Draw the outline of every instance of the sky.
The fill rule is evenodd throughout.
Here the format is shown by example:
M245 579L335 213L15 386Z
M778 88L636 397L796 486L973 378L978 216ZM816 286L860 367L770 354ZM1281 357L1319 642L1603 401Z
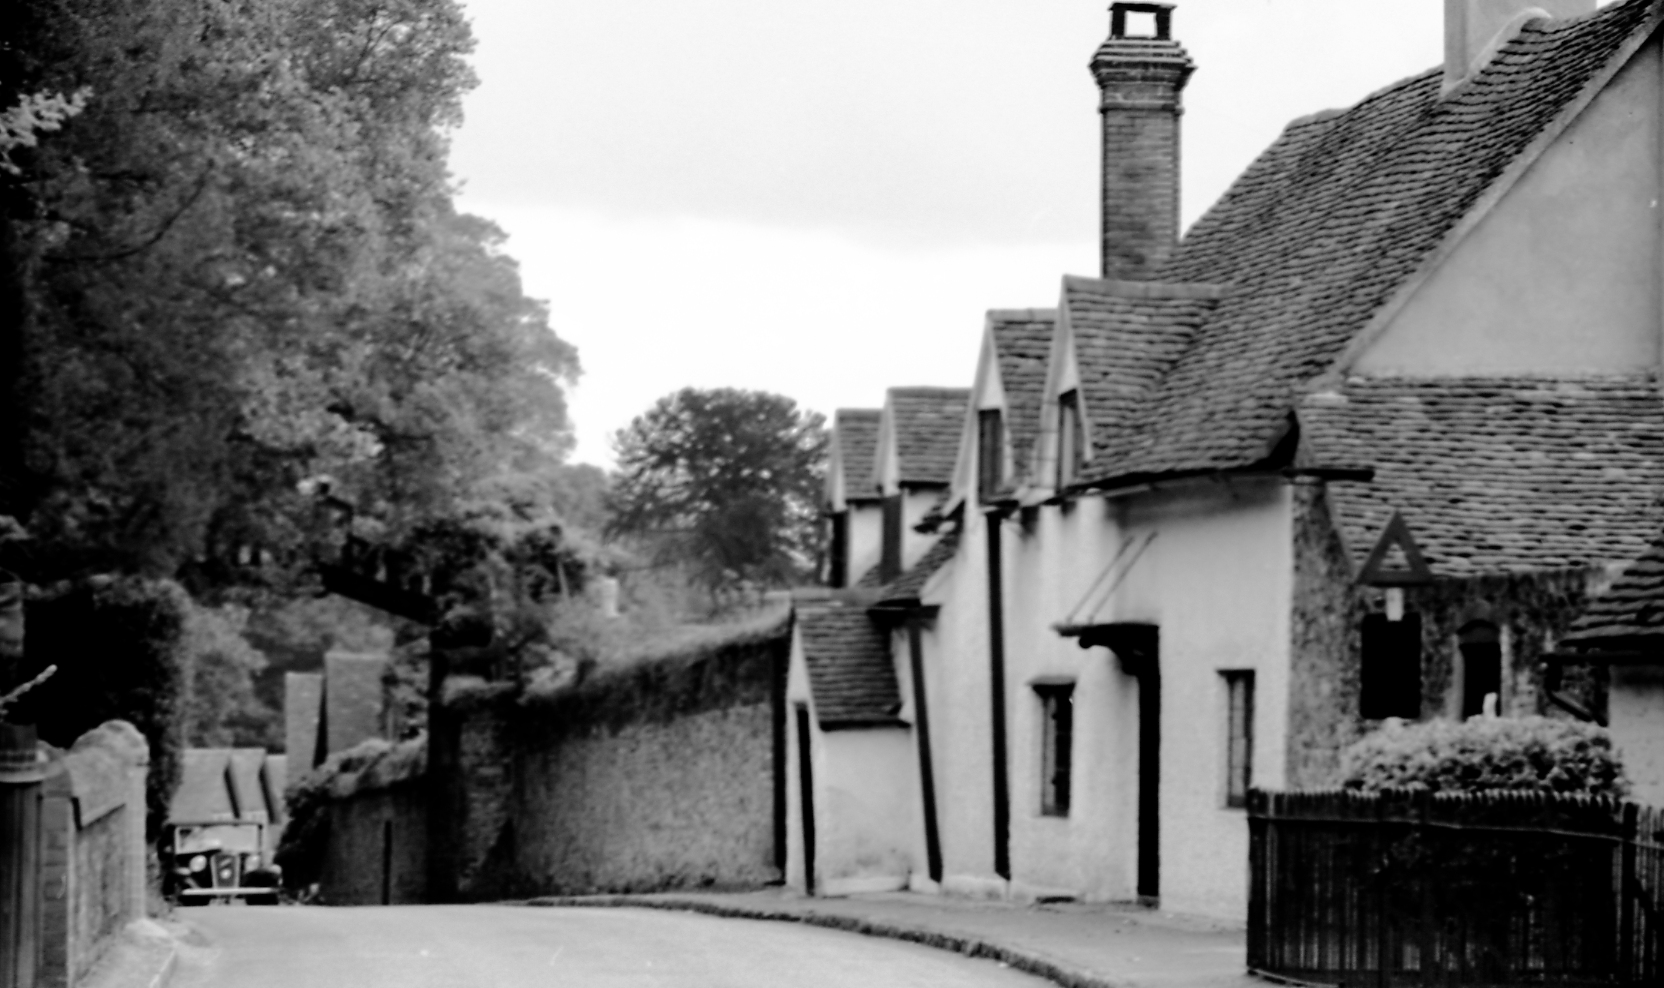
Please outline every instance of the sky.
M578 440L574 461L612 466L611 436L660 397L685 386L759 389L785 394L814 411L880 406L888 386L971 385L986 309L1054 306L1062 274L1096 274L1099 146L1096 86L1085 66L1108 32L1108 0L464 0L478 43L472 62L480 79L451 147L461 206L503 226L529 295L547 301L554 331L578 348L584 375L569 397ZM1181 0L1173 31L1198 66L1184 95L1182 186L1184 223L1193 222L1291 119L1356 101L1442 60L1443 0Z

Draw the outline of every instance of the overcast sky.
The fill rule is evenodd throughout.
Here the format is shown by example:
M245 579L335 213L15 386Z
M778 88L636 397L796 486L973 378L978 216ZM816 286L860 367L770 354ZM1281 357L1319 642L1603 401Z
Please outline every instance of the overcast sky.
M580 461L611 465L610 435L661 396L684 386L757 388L783 393L816 410L879 406L889 385L970 385L985 309L1054 305L1063 273L1096 274L1098 92L1085 65L1109 28L1105 0L465 0L479 44L473 62L482 83L468 100L451 156L464 207L505 227L530 295L548 300L554 330L578 347L585 372L572 400ZM1175 35L1199 66L1185 94L1183 192L1188 225L1295 116L1350 104L1393 81L1434 66L1442 57L1442 0L1182 0L1175 15Z

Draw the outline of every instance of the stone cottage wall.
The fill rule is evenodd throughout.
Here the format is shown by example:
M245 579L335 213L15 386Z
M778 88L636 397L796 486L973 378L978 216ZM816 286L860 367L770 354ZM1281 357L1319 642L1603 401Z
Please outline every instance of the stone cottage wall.
M1358 716L1362 618L1385 608L1383 590L1356 585L1352 564L1333 524L1322 483L1295 486L1295 585L1292 626L1288 784L1291 789L1332 786L1340 769L1340 752L1376 725ZM1419 613L1422 621L1422 719L1458 716L1456 683L1459 629L1470 620L1481 618L1494 622L1503 634L1503 715L1570 716L1549 701L1542 688L1541 658L1566 631L1605 576L1604 570L1573 570L1458 579L1440 578L1429 585L1405 589L1405 609ZM1607 690L1605 672L1597 668L1570 666L1561 690L1591 710L1605 712Z

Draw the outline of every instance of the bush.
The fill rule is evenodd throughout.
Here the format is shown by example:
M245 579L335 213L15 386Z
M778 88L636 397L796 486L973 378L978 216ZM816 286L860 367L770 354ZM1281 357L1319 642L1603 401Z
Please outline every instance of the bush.
M1594 725L1574 721L1536 717L1513 719L1475 717L1465 722L1438 721L1409 725L1392 722L1352 745L1342 755L1342 786L1368 792L1397 789L1443 792L1477 792L1503 790L1622 797L1628 788L1607 731Z

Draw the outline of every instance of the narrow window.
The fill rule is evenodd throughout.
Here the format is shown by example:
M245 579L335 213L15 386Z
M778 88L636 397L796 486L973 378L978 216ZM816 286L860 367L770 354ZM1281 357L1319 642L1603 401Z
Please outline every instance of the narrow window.
M886 585L900 576L902 567L903 513L903 494L898 494L884 499L883 504L882 534L883 538L880 572L881 581Z
M1004 445L1002 415L999 409L986 409L979 411L978 480L979 500L985 504L993 502L999 494L1004 480L1003 474Z
M1399 621L1392 621L1387 614L1370 614L1365 617L1361 628L1360 717L1372 720L1396 717L1412 720L1419 718L1422 703L1421 662L1421 619L1418 613L1405 612Z
M1254 671L1231 671L1222 673L1227 697L1226 772L1225 799L1227 807L1239 808L1247 806L1247 796L1252 783L1253 716Z
M1058 468L1057 485L1060 491L1075 482L1079 475L1083 454L1083 443L1078 390L1071 390L1059 396L1058 403L1059 422Z
M1490 622L1476 621L1466 625L1457 633L1462 662L1461 715L1463 719L1483 713L1485 697L1489 694L1497 694L1500 703L1501 683L1501 649L1499 628Z
M847 510L832 514L830 518L831 526L829 555L830 569L828 579L829 586L836 588L848 587L849 514Z
M1071 795L1071 768L1073 684L1036 686L1042 717L1041 815L1065 818L1069 814Z

